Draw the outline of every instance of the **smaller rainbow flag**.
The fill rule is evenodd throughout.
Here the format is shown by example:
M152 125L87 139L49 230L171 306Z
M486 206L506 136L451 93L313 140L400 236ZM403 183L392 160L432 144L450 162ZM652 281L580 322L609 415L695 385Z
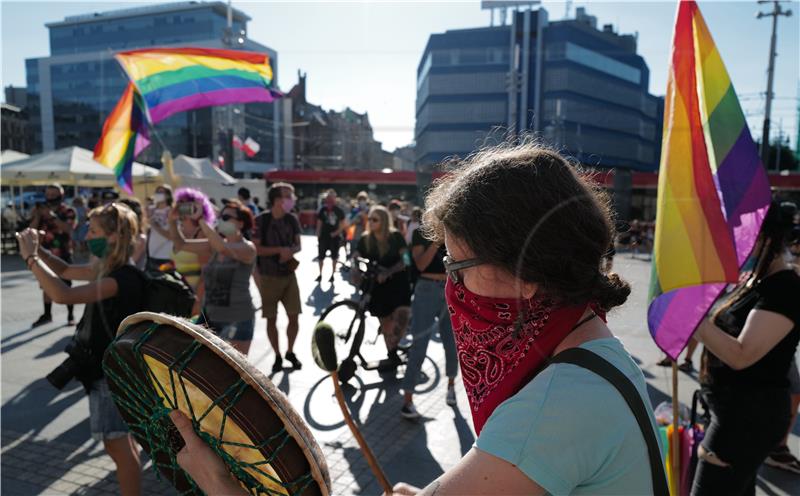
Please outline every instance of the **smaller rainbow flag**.
M259 102L271 102L283 95L272 87L273 72L268 55L254 52L186 47L182 48L152 48L120 52L116 56L131 81L114 109L105 122L101 137L96 146L94 156L97 161L115 170L119 185L128 192L132 191L132 164L135 157L148 143L147 124L153 125L179 112L219 105Z
M99 162L115 170L118 184L128 193L132 193L132 165L135 155L147 145L147 129L145 125L143 101L133 84L129 83L117 104L104 123L102 134L94 150L94 158Z

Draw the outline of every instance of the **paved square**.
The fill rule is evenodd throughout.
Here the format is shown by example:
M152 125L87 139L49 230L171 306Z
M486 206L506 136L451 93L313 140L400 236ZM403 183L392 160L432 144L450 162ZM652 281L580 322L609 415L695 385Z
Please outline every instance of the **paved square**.
M54 323L31 330L30 325L42 311L41 294L35 281L18 257L2 256L2 326L0 334L2 365L2 461L2 495L118 494L113 465L100 444L89 439L88 402L82 389L74 380L62 391L56 391L43 377L66 358L62 352L74 329L66 326L66 307L54 305ZM467 402L460 380L456 380L457 407L445 405L444 352L436 336L423 366L424 382L414 400L424 419L409 423L398 415L402 402L399 385L402 375L388 377L361 370L345 393L352 412L391 481L424 485L455 464L475 440ZM381 492L344 422L333 394L332 380L313 363L310 350L311 332L321 311L331 302L349 297L354 289L337 274L335 282L316 284L317 264L312 261L316 251L316 239L304 235L298 278L304 305L295 352L303 363L302 370L270 373L274 357L266 339L265 320L259 316L249 359L281 389L311 428L327 459L335 495L362 494L373 495ZM644 370L654 406L668 397L671 381L670 370L653 365L661 355L650 339L645 322L649 263L620 253L614 266L634 287L629 303L609 315L610 326ZM759 494L800 494L800 479L764 466L757 483ZM157 478L149 463L144 470L143 494L174 494L173 490ZM697 386L696 376L680 374L680 400L687 404ZM380 343L363 347L365 355L380 358L385 352ZM794 434L789 443L794 453L798 452L798 439ZM326 260L324 281L329 276L330 264ZM279 329L285 328L285 317L279 317Z

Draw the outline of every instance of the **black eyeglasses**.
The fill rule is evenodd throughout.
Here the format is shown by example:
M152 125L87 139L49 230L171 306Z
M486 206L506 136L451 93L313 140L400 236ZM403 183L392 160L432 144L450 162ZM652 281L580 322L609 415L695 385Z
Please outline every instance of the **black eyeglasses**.
M462 282L458 271L468 268L484 264L480 259L474 258L461 261L455 261L449 255L443 256L443 263L446 271L452 282L457 284Z

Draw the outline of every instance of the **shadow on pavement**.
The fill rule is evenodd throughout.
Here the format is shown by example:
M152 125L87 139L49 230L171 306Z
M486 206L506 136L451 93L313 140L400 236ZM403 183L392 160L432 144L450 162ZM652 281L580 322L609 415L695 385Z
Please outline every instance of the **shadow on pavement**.
M48 357L56 354L63 353L67 344L72 340L72 336L64 336L54 343L49 347L38 354L33 358L38 359ZM66 359L68 354L64 353L63 358Z
M72 327L65 324L53 327L46 330L45 331L34 336L30 336L26 339L8 344L8 342L13 340L18 337L37 330L44 330L44 327L29 328L4 338L0 342L4 346L0 350L0 354L5 354L25 344L67 327ZM63 351L63 348L59 351Z
M313 315L320 315L325 308L331 304L338 293L336 292L333 284L331 284L326 291L319 285L315 286L305 303L306 305L314 308L314 312Z
M4 274L8 272L23 271L28 271L23 259L17 254L12 255L8 254L9 255L4 254L0 259L0 273ZM7 276L3 276L4 281Z
M61 391L57 390L43 378L35 381L4 403L0 409L3 421L3 441L4 447L14 442L14 438L23 440L11 448L3 450L3 477L18 478L14 476L17 468L12 465L15 460L27 460L29 464L27 471L39 463L31 457L36 456L38 445L41 464L47 465L35 471L35 475L39 478L37 485L46 487L57 481L77 464L102 455L97 449L100 443L93 442L84 448L74 451L77 445L81 445L89 436L88 410L84 420L64 431L52 439L37 439L45 428L63 412L81 400L85 393L79 383L72 381Z
M374 401L370 405L366 416L360 422L364 436L381 462L383 469L391 483L403 481L416 485L423 485L439 476L444 471L429 450L427 435L424 423L433 419L424 418L419 422L409 422L400 417L399 412L402 405L402 397L400 393L400 382L394 377L384 375L384 380L365 386L358 390L352 388L348 402L352 405L362 405L368 391L377 391ZM380 494L382 491L359 449L348 447L344 449L344 457L347 461L356 484L353 490L356 494Z

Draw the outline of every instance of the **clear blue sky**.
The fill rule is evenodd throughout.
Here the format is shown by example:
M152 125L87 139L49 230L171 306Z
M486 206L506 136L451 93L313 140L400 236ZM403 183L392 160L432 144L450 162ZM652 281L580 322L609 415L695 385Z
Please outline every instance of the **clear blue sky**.
M489 24L489 13L481 10L479 0L466 2L298 2L234 1L234 6L251 15L248 37L279 51L279 86L286 91L295 83L298 68L308 73L307 94L309 100L326 108L340 110L348 106L359 112L368 112L378 140L383 141L385 149L392 150L413 141L416 68L429 35L451 29L485 26ZM752 1L699 1L700 6L730 74L755 137L760 138L763 115L767 60L771 25L769 19L756 20L755 12L769 8ZM153 2L10 2L2 0L2 84L25 85L24 58L49 55L47 30L43 24L71 15L145 5ZM598 24L612 23L620 33L638 32L639 52L651 67L650 92L664 95L676 3L672 2L624 2L574 1L571 10L584 5L590 14L598 16ZM793 144L796 138L798 91L800 79L800 3L788 2L784 7L793 9L793 17L780 17L773 122L773 137L781 121ZM542 3L549 11L551 20L561 19L565 11L565 3L547 0Z

